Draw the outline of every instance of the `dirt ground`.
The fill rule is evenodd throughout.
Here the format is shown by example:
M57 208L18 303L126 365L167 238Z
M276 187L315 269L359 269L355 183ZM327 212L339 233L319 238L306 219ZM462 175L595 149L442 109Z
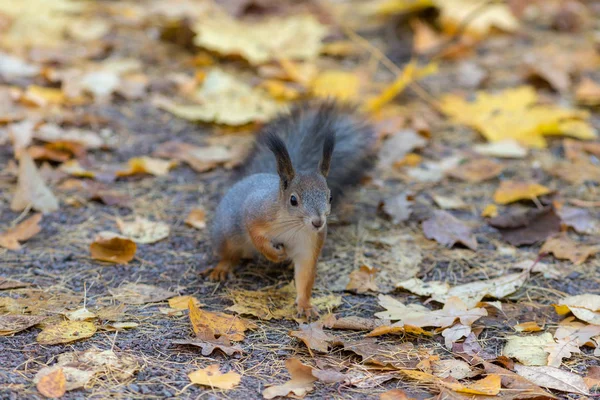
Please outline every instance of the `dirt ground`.
M230 183L231 172L220 168L200 175L183 164L164 177L122 179L110 185L133 198L132 207L114 207L91 201L78 208L62 204L59 211L44 216L42 232L27 242L21 251L0 250L0 276L30 283L49 294L68 292L86 298L87 307L111 304L109 290L127 282L146 283L198 298L209 311L222 311L233 303L228 294L231 289L258 289L290 282L293 269L273 266L263 262L247 262L238 268L235 279L223 284L207 281L201 274L215 264L207 233L183 224L190 210L201 205L211 212ZM192 332L187 314L169 317L159 312L160 303L128 308L127 314L140 325L136 329L99 333L88 339L64 345L38 345L35 339L40 330L35 328L0 339L0 399L41 399L31 379L41 367L52 364L58 354L73 350L110 349L135 356L140 364L139 372L129 381L116 384L106 379L91 387L67 392L63 399L100 398L152 399L156 398L209 399L218 398L241 399L261 398L260 392L268 385L286 380L284 361L293 355L313 366L318 358L340 366L359 357L338 349L312 358L304 344L287 335L298 323L286 320L256 321L259 329L246 333L242 356L226 356L219 352L205 357L196 349L172 344L173 340L189 338ZM417 276L424 280L445 280L452 285L502 276L522 260L535 260L541 245L524 246L513 252L496 230L481 222L481 205L489 204L498 180L475 185L456 181L436 183L412 183L396 178L364 185L349 195L343 217L338 209L321 260L316 294L327 294L337 290L340 282L363 262L376 266L395 262L402 266L420 256ZM510 327L520 322L535 320L551 328L561 320L550 305L563 296L585 293L600 294L600 256L596 256L579 266L547 256L542 261L557 267L563 276L552 279L535 273L522 288L505 300L505 310L478 320L474 326L484 328L478 339L486 351L500 356L505 338L515 333ZM116 164L135 156L151 154L158 144L174 139L201 145L212 133L209 127L184 121L143 101L118 100L108 105L83 106L79 112L100 117L117 134L118 144L114 150L91 152L94 163ZM566 47L582 45L578 33L553 33L531 27L521 35L489 39L477 48L477 61L492 70L484 89L500 89L522 83L522 77L514 73L524 53L541 44L559 41ZM114 230L115 218L136 214L150 215L171 225L170 237L153 245L139 245L135 260L126 265L113 265L91 260L88 247L96 232ZM431 195L460 195L470 207L453 214L473 224L479 247L477 253L459 246L449 249L424 238L420 224L435 208ZM155 41L151 47L143 41L142 32L118 32L111 40L120 55L161 62L150 67L155 75L175 69L184 71L192 54L173 43ZM500 178L530 179L550 187L566 198L600 199L599 185L568 185L535 166L536 151L532 156L510 162ZM432 397L428 388L406 380L393 379L369 389L321 383L306 398L371 398L392 388L401 388L419 400ZM437 158L448 149L466 149L482 139L471 129L453 125L439 117L431 120L431 140L423 153ZM188 372L217 363L225 370L233 369L242 375L241 385L232 391L215 391L189 383ZM416 196L415 214L405 223L394 225L379 211L380 200L409 188ZM343 293L341 306L335 310L336 315L371 317L380 310L376 295ZM424 80L422 86L434 97L443 93L464 90L456 79L457 63L443 62L439 73ZM444 347L441 334L430 338L387 335L378 342L396 344L407 342L433 350L443 358L453 357ZM15 181L0 179L0 226L9 226L19 213L8 211ZM389 57L400 65L407 61L412 37L395 30L394 43L389 45ZM584 374L588 366L600 365L591 348L583 348L581 353L565 361L570 370ZM362 33L377 46L391 34L389 28ZM392 295L407 304L425 299L401 290ZM0 147L0 167L5 168L13 156L9 145ZM376 237L401 238L390 247L383 247L369 239ZM410 90L395 101L409 105L420 99ZM544 152L559 155L562 149L558 139ZM600 113L594 108L591 121L596 128L600 127ZM356 338L364 333L335 331L335 335ZM547 98L560 102L560 95L546 90ZM583 398L578 396L555 392L560 398ZM600 208L590 209L595 219L600 219Z

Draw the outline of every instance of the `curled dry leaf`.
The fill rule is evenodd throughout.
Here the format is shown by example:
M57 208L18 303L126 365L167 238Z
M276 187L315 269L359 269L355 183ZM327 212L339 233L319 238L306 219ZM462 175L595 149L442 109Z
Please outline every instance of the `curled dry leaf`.
M25 241L31 238L41 231L39 224L42 218L42 214L35 214L12 228L11 228L0 234L0 246L12 250L19 250L21 246L20 242Z
M41 322L47 318L46 316L26 315L7 315L0 315L0 336L7 336L22 331L31 327Z
M145 156L143 157L139 157L133 158L128 161L128 169L117 171L115 176L122 177L147 174L157 176L164 176L168 175L169 170L173 168L178 164L174 161L167 161L155 158Z
M560 220L553 207L546 207L539 209L537 208L524 211L511 212L497 216L488 220L488 224L498 229L505 240L511 244L517 246L533 244L544 240L560 231Z
M515 364L515 372L519 375L523 377L537 385L547 388L554 389L560 391L588 396L590 393L582 377L574 373L547 366L527 366Z
M525 365L531 365L542 366L547 365L548 359L548 352L544 349L549 345L553 345L555 342L551 333L547 332L536 336L510 336L507 338L507 342L502 352L503 355L507 357L512 357L518 360Z
M564 233L561 235L549 238L544 244L540 250L540 253L552 253L556 258L569 260L577 265L584 263L588 258L600 251L600 245L587 245L576 242L572 240Z
M357 270L353 271L350 275L350 280L346 288L347 291L353 291L359 294L365 293L369 291L378 292L379 290L375 281L375 278L378 271L376 268L367 265L363 265Z
M168 224L161 222L154 222L139 216L136 216L134 221L124 221L117 217L117 226L123 235L137 243L144 244L154 243L167 238L170 232L170 229Z
M20 157L17 189L11 202L11 210L17 212L25 210L29 206L43 213L49 213L58 210L59 206L58 201L50 189L46 185L30 155L25 152Z
M448 171L447 174L452 177L461 180L471 183L477 183L494 178L502 172L504 168L502 164L492 160L484 158L478 158L467 161Z
M143 284L128 283L117 288L109 289L109 291L116 300L126 304L138 304L155 303L160 302L175 296L177 294L156 286Z
M543 328L538 325L537 322L533 321L530 321L518 324L513 327L517 332L538 332L543 330Z
M137 248L136 243L130 239L112 232L107 232L105 231L98 234L90 246L91 257L94 259L119 264L125 264L134 259Z
M194 304L193 299L188 301L189 316L193 329L197 336L203 337L207 336L223 336L232 341L241 341L245 337L244 332L249 329L253 329L257 326L250 321L240 318L236 316L223 313L215 313L203 310Z
M536 183L509 180L505 181L502 181L499 187L494 194L494 201L499 204L507 204L522 200L533 200L540 196L548 194L552 191L544 186Z
M473 250L477 250L477 240L472 234L472 229L446 211L435 210L433 217L423 222L423 232L428 239L433 239L442 244L449 247L453 246L456 242L461 243Z
M303 341L309 350L309 351L313 356L312 350L324 353L328 352L329 344L334 338L323 331L323 324L318 322L307 324L300 324L299 330L289 332L289 336L297 338Z
M57 324L45 327L37 336L37 342L41 344L49 345L73 342L74 341L90 337L94 335L97 329L94 323L86 321L63 321Z
M197 229L202 230L206 228L206 211L202 208L198 208L190 211L190 212L185 221L185 223Z
M229 390L237 386L241 380L241 375L233 371L230 371L224 374L220 372L220 368L218 364L214 364L204 369L197 370L188 374L189 379L193 383L218 389Z
M590 294L583 294L581 295L570 296L563 299L559 302L559 307L566 307L579 319L595 325L600 325L600 295Z
M63 396L66 392L66 377L61 367L51 373L43 376L38 381L36 386L39 392L44 396L48 398L58 398Z
M272 386L265 389L262 393L265 399L271 399L278 396L288 397L290 394L302 398L314 388L313 383L318 379L313 374L313 368L303 364L296 358L291 358L286 361L286 367L291 377L289 381L281 385Z

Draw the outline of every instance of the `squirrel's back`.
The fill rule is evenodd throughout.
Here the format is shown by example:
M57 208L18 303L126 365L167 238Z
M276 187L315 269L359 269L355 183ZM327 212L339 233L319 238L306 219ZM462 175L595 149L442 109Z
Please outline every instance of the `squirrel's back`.
M268 150L262 139L272 131L283 139L295 170L302 172L316 170L322 156L322 151L325 138L332 130L335 134L335 145L327 181L335 202L339 200L345 188L357 184L374 162L374 147L376 138L373 128L351 107L337 104L331 100L317 103L304 103L293 108L289 114L282 114L264 127L259 136L255 147L244 170L245 175L260 173L277 173L276 162L272 152Z

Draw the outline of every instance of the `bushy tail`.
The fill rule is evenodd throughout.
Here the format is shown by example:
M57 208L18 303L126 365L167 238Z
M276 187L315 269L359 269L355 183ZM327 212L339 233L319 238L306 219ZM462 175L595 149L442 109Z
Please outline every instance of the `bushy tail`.
M281 115L265 126L259 136L256 146L247 163L244 171L245 175L260 173L278 173L275 158L262 139L271 133L277 134L285 143L295 170L301 172L317 171L323 152L324 141L330 131L335 131L335 145L327 181L334 199L339 201L345 189L358 183L367 170L371 167L375 160L374 148L376 140L374 130L353 108L330 101L315 103L305 103L293 108L289 114Z

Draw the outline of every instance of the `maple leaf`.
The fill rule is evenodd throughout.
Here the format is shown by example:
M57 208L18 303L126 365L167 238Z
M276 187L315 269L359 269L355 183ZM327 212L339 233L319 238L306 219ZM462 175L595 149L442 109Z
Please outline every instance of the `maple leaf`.
M357 270L353 271L350 275L350 280L345 290L351 291L355 291L357 293L365 293L369 291L378 292L379 290L375 281L375 278L378 270L374 268L367 265L363 265Z
M587 245L578 243L572 240L564 233L561 235L549 238L544 244L540 250L540 253L552 253L556 258L563 259L567 259L577 265L584 263L587 259L589 257L600 251L600 246L596 245Z
M291 377L289 381L281 385L272 386L265 389L262 393L265 399L271 399L278 396L288 397L292 392L295 396L302 397L314 389L313 383L318 379L313 374L313 368L303 364L296 358L291 358L285 361L286 367Z
M241 341L245 337L244 332L249 329L253 329L256 327L254 323L236 316L223 313L213 313L199 308L191 298L188 303L189 315L192 326L195 333L202 338L207 336L209 337L213 335L218 336L224 336L233 341Z
M319 352L326 353L329 347L329 342L333 340L334 338L323 331L323 323L315 322L308 324L300 324L299 330L289 332L289 336L297 338L303 341L309 350L309 351L313 356L312 350L315 350Z
M573 353L580 353L579 345L576 338L574 339L568 336L561 339L554 343L551 343L544 347L544 349L548 354L548 366L559 368L560 367L564 358L570 358Z

